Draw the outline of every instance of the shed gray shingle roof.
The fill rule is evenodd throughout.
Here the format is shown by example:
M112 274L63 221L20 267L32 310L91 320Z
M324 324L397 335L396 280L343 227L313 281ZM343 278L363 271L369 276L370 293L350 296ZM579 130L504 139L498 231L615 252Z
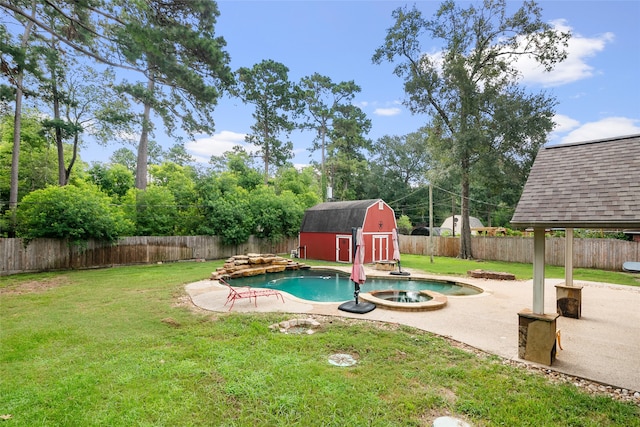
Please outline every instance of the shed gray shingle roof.
M366 213L368 208L377 203L381 199L371 199L369 200L330 202L322 203L306 210L303 219L301 226L301 232L351 233L352 227L359 227L363 226Z
M628 136L574 144L556 145L542 148L536 158L511 222L513 226L526 227L623 228L640 226L640 135Z

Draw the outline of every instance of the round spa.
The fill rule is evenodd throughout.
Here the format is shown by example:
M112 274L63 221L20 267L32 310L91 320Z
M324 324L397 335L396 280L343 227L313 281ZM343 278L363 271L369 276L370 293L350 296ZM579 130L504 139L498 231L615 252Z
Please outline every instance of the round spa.
M360 294L360 298L365 301L373 303L380 308L402 311L431 311L440 309L446 306L447 302L447 297L437 292L428 290L413 291L395 290L377 290Z

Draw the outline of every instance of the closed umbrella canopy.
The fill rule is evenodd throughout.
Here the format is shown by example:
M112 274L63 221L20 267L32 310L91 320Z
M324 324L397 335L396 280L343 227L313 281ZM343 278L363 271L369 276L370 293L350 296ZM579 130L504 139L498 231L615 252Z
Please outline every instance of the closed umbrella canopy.
M400 253L398 239L398 230L397 228L393 230L392 238L393 246L393 255L392 259L396 261L400 261Z
M366 280L366 276L364 268L364 242L362 234L362 229L358 228L356 236L356 249L350 277L351 280L359 284L363 284Z
M406 276L410 275L410 273L402 271L401 266L400 260L399 239L399 232L397 228L395 228L392 233L393 253L393 260L397 261L398 265L398 271L391 271L390 274L393 275L399 275Z

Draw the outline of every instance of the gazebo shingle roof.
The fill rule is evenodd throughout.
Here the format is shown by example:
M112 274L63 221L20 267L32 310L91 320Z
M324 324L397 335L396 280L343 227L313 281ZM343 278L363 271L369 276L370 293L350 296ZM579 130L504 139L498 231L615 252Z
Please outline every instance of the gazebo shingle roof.
M565 227L588 228L631 228L640 226L640 135L629 136L572 144L556 145L542 148L536 158L511 222L515 227Z
M366 213L368 208L377 203L381 199L372 199L368 200L348 201L322 203L306 210L301 226L301 232L312 232L345 233L350 234L353 227L359 227L363 226Z

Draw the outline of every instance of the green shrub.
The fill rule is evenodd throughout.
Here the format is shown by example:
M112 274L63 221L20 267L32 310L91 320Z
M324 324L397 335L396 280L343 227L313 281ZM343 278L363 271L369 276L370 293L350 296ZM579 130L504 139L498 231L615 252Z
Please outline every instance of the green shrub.
M278 241L286 236L294 236L298 234L304 212L304 207L299 203L297 198L292 191L286 190L277 195L272 187L260 186L250 193L250 207L254 221L253 226L253 234L262 238L267 238L272 241Z
M407 215L402 215L398 218L397 222L397 226L400 234L403 234L410 235L413 228L410 219Z
M149 186L146 190L130 189L124 198L125 204L124 210L128 219L135 224L135 234L141 236L168 236L173 235L176 227L178 216L178 212L174 196L168 188L156 186Z
M109 197L92 185L78 186L68 185L63 187L51 186L27 194L22 200L17 209L17 235L27 241L37 238L58 238L67 239L72 243L78 243L91 239L106 241L114 241L121 235L131 231L132 224L125 219L121 211L113 206Z

